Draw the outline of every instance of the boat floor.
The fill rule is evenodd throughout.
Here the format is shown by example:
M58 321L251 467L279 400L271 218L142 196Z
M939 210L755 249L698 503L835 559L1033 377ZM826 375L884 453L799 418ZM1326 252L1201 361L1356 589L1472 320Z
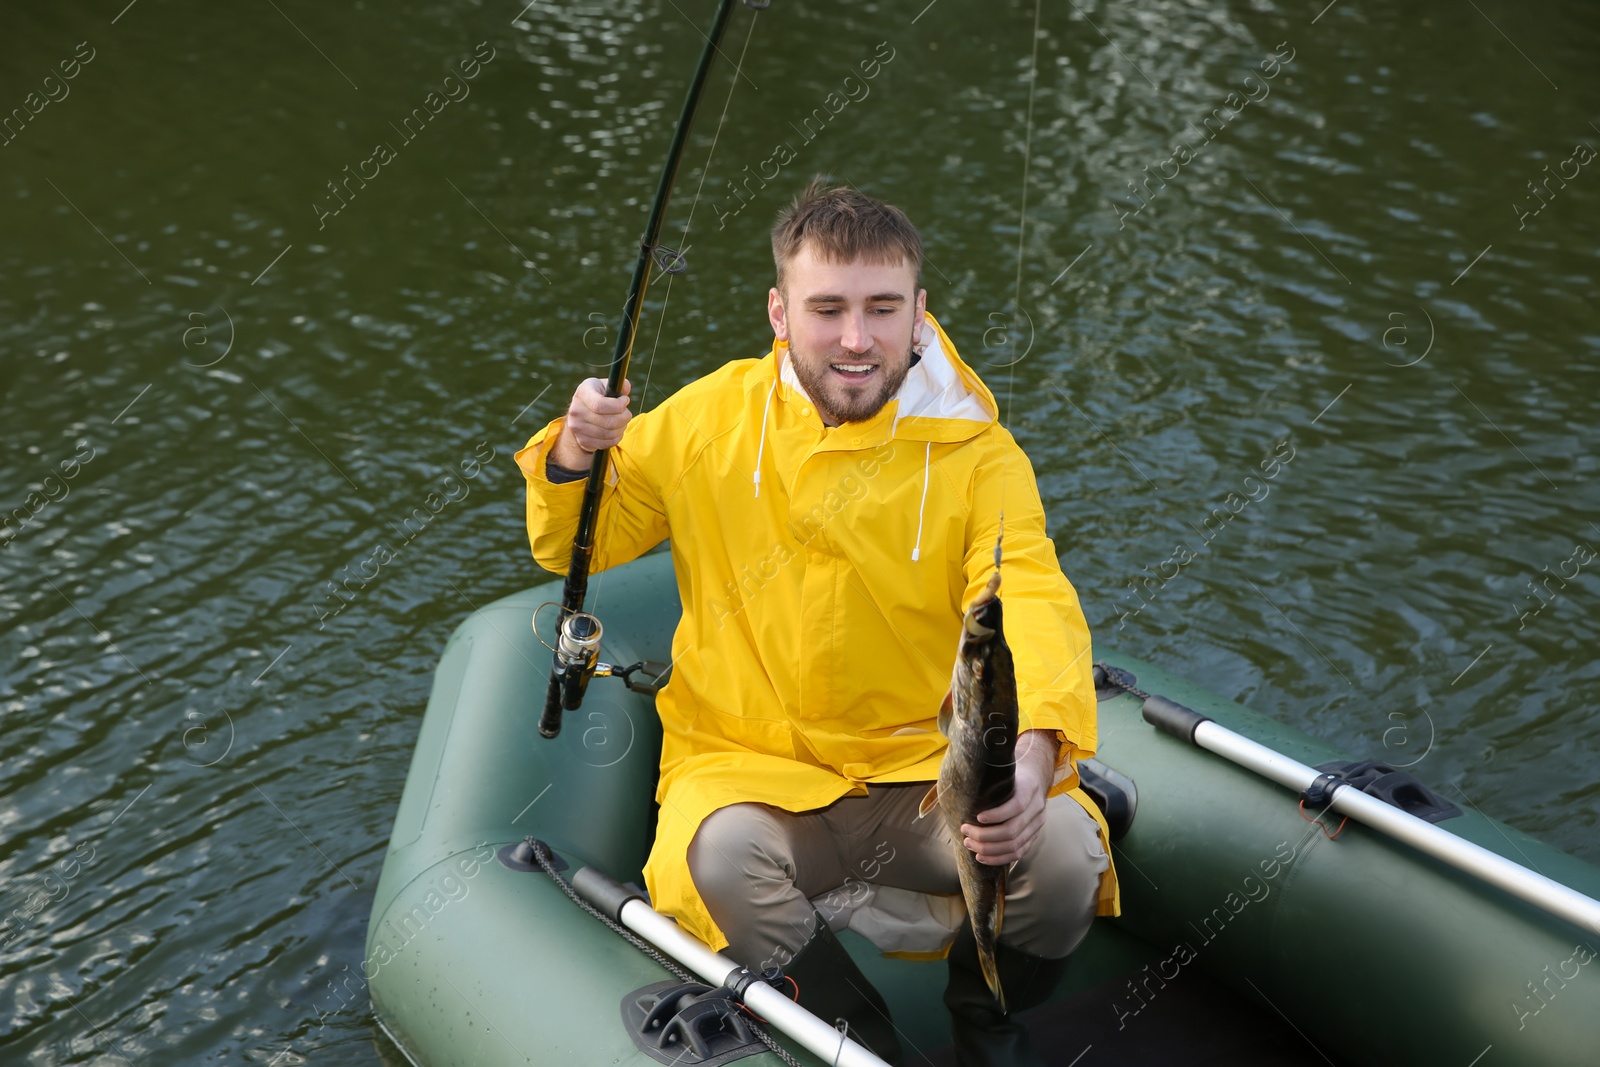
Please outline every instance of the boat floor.
M1315 1047L1263 999L1246 1000L1210 979L1203 971L1186 971L1159 991L1143 1009L1119 1022L1118 1012L1134 1005L1125 979L1091 988L1021 1016L1030 1026L1034 1047L1052 1067L1313 1067L1349 1067ZM918 1067L954 1067L953 1051L947 1046L907 1056L907 1062Z
M1042 1059L1052 1067L1352 1067L1320 1051L1264 1002L1250 1003L1210 980L1203 972L1187 972L1169 984L1145 1008L1118 1027L1118 1005L1126 1008L1128 996L1125 979L1082 991L1053 1004L1023 1014ZM907 1067L955 1067L952 1047L906 1050ZM410 1061L383 1037L376 1037L373 1044L384 1067L413 1067Z

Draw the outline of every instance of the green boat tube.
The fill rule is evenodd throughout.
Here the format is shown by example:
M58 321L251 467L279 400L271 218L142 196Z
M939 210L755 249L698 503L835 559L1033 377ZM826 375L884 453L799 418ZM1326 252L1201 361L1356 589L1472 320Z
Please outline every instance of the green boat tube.
M1113 849L1122 874L1123 915L1096 921L1055 1000L1029 1017L1047 1020L1095 997L1110 1031L1136 1027L1187 973L1200 972L1250 1004L1271 1006L1318 1051L1307 1063L1567 1066L1600 1060L1600 931L1549 911L1357 821L1319 803L1147 721L1148 707L1179 706L1295 762L1325 769L1349 756L1145 663L1115 655L1099 673L1100 785L1113 826L1126 824ZM579 907L537 866L501 860L528 836L546 844L571 876L582 867L636 884L651 843L660 737L651 697L598 677L558 738L542 740L535 727L551 659L529 623L538 607L560 598L559 582L504 597L460 624L442 653L375 897L363 966L378 1024L409 1061L424 1067L491 1067L502 1064L656 1064L624 1024L624 1002L673 975ZM607 662L666 661L680 609L669 555L661 552L608 572L595 591ZM1455 836L1590 898L1600 895L1600 870L1472 810L1457 810L1416 782L1367 767L1394 801ZM848 931L841 938L884 994L908 1048L930 1051L948 1045L949 1020L941 1000L945 964L886 958ZM740 1061L763 1067L783 1062L762 1046ZM1362 768L1345 772L1358 790ZM801 1062L819 1062L791 1044Z

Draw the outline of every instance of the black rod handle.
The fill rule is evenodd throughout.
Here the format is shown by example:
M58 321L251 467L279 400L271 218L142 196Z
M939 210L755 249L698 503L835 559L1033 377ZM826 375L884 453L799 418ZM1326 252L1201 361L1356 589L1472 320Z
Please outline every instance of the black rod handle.
M549 679L544 707L538 725L539 734L546 739L552 739L559 735L562 723L561 690L561 679L553 665Z

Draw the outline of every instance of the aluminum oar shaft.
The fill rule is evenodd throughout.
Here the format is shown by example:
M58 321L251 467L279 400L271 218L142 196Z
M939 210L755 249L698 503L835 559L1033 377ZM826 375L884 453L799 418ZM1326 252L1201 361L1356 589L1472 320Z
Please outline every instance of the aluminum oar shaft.
M1586 895L1346 784L1335 784L1326 806L1592 933L1600 934L1600 902ZM1323 773L1223 726L1196 712L1157 695L1147 698L1142 712L1147 721L1168 733L1206 749L1298 793L1304 793Z

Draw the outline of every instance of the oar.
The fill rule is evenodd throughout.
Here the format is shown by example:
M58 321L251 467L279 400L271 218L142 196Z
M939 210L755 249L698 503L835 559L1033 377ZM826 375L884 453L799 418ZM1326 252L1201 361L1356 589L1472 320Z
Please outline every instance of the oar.
M563 710L576 710L580 705L596 656L600 629L592 618L582 614L594 545L600 498L607 470L609 448L594 452L584 494L564 588L558 626L563 636L558 642L538 730L547 739L559 735ZM606 396L618 397L627 374L653 258L660 253L662 269L675 273L682 269L682 253L660 248L658 240L674 181L700 96L733 5L733 0L720 0L712 25L681 110L640 245L606 386ZM770 0L745 0L754 8L764 8ZM570 625L580 632L567 632Z
M1136 693L1145 697L1141 712L1145 720L1167 734L1214 753L1303 795L1317 780L1331 777L1328 807L1588 931L1600 934L1600 902L1422 819L1227 728L1196 711L1161 696Z
M727 988L769 1026L789 1036L813 1054L834 1067L887 1067L886 1062L770 985L754 980L750 972L683 931L674 921L652 909L642 897L595 868L586 866L573 874L571 888L601 913L645 939L714 986Z

